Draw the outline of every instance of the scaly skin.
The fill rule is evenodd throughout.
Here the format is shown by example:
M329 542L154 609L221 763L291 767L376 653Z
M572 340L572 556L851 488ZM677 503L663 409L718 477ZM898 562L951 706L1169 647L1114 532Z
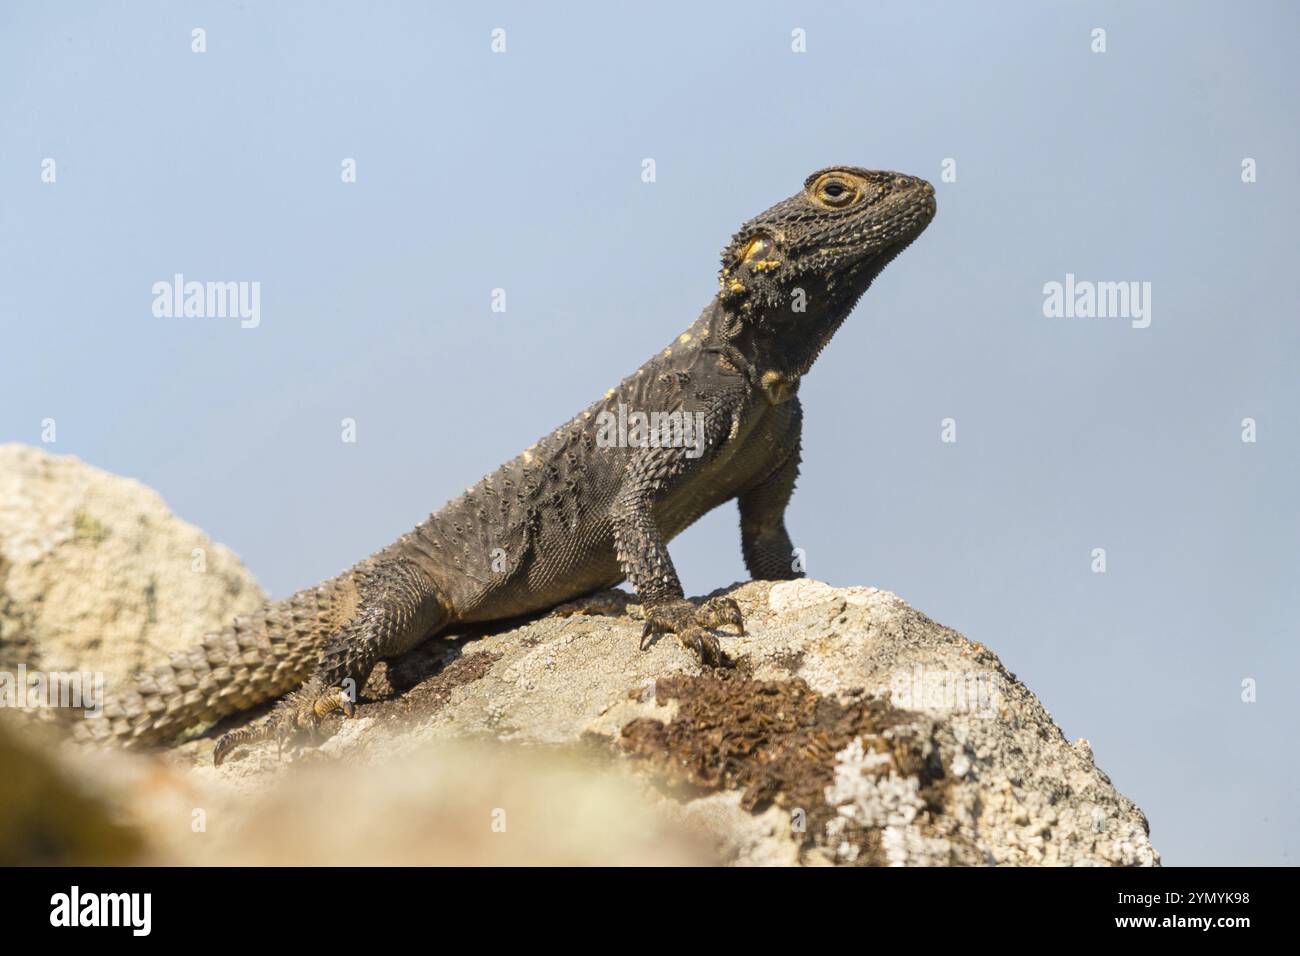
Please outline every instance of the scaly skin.
M684 333L590 407L455 499L396 542L337 577L242 619L155 671L109 702L95 733L131 743L160 743L192 725L254 706L311 681L312 692L297 695L267 727L312 727L342 688L353 700L377 661L402 654L432 636L465 623L498 620L542 610L629 579L646 610L645 638L672 632L707 665L725 662L714 627L744 624L735 602L722 598L698 607L687 601L665 544L702 515L730 499L739 502L742 552L749 572L758 579L793 579L791 542L783 517L798 474L802 410L796 394L800 380L879 272L927 227L935 212L934 189L920 179L839 166L812 174L800 192L745 224L723 252L719 294ZM703 444L693 447L660 447L633 440L625 447L608 447L605 413L617 416L621 405L631 412L702 414ZM229 735L219 745L222 757L246 738Z

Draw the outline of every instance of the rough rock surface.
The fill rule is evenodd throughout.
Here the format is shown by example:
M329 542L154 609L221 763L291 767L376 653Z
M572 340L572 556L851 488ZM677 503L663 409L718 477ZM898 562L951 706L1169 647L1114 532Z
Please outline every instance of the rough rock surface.
M393 759L429 741L470 735L536 745L570 745L583 741L616 755L617 762L656 780L671 813L715 833L725 858L740 863L777 862L936 865L964 864L1156 865L1145 818L1094 763L1087 741L1068 742L1041 704L987 649L932 621L890 593L868 588L836 589L813 580L775 584L755 582L729 589L746 613L749 635L722 639L737 668L720 676L702 671L671 637L640 653L635 605L612 617L626 599L614 591L539 620L456 645L433 643L390 668L387 687L367 688L378 700L325 746L347 760ZM276 757L264 749L230 766L231 775L248 763L260 774Z
M434 641L391 665L369 683L355 719L337 721L321 749L282 759L270 744L238 752L218 769L209 765L214 732L187 742L151 762L168 769L136 774L172 796L172 803L117 797L117 816L139 820L155 859L165 862L383 862L462 862L476 857L499 862L724 862L745 864L959 865L1158 865L1143 815L1094 764L1087 741L1067 742L1039 701L985 648L934 622L885 591L802 582L745 584L728 590L746 612L751 634L722 638L737 667L727 673L704 672L671 637L639 652L639 610L622 592L608 592L536 620L455 641ZM222 823L194 840L188 813L200 806ZM500 813L509 818L509 838L497 839L489 824ZM113 773L128 772L119 755Z
M202 531L174 516L156 492L133 480L112 475L69 456L54 456L37 447L0 443L0 669L11 671L20 664L49 671L77 670L103 673L107 686L224 625L233 616L256 609L266 598L255 580L228 548L210 541Z

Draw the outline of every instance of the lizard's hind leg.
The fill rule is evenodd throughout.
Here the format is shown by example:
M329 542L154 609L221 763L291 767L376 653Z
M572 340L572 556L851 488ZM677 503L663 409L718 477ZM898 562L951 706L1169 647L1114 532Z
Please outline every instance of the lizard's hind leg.
M356 613L325 646L315 675L301 687L283 699L263 724L234 731L222 737L214 750L214 764L219 764L239 745L275 738L278 752L296 748L299 741L317 742L322 722L335 712L352 717L355 703L377 662L407 652L445 625L451 617L428 576L411 561L400 559L377 559L352 571L359 598Z
M330 707L340 690L346 695L350 705L356 701L377 663L406 653L443 628L451 619L451 612L426 573L411 561L404 559L380 560L357 571L360 602L357 613L325 647L314 682L323 691L317 705Z

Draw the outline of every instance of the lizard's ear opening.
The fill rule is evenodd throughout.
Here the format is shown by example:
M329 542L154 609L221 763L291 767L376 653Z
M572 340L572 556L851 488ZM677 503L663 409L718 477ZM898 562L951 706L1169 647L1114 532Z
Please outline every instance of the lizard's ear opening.
M737 272L744 274L761 273L776 269L781 263L782 258L776 238L766 231L752 234L743 244L738 244L738 252L734 267Z
M776 251L776 240L768 230L760 229L746 234L742 233L734 237L731 242L723 251L722 259L724 268L737 271L746 265L769 257Z
M724 252L723 268L720 276L726 302L735 302L750 293L753 282L762 283L770 272L782 265L776 237L765 231L759 231L746 236L738 236Z
M759 235L752 238L742 251L740 258L740 263L752 262L756 260L766 259L768 255L774 248L774 244L768 235Z

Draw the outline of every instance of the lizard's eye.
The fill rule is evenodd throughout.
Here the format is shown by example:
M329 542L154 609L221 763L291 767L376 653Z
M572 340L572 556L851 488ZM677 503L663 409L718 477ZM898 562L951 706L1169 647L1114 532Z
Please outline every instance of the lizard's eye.
M858 198L858 192L851 184L838 177L828 176L815 185L815 195L822 203L834 207L841 207L849 205Z

